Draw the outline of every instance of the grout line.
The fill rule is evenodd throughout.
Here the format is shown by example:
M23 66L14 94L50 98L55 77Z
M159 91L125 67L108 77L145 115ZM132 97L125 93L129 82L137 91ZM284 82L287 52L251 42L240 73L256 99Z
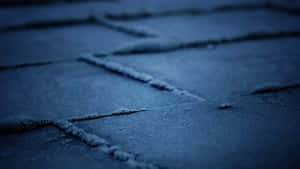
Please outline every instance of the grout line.
M125 109L117 110L107 114L103 114L97 113L91 114L75 117L68 118L67 120L71 122L85 121L90 120L98 119L102 118L118 116L129 115L134 114L140 112L147 111L147 109L143 108L139 109Z
M217 13L221 13L235 11L243 11L264 10L271 10L289 14L294 15L299 15L300 13L300 9L296 8L291 8L285 7L281 5L269 3L246 3L242 4L229 4L221 5L211 8L206 9L204 8L189 8L161 11L146 11L115 13L109 13L104 16L107 18L113 20L120 20L124 21L137 20L149 18L162 17L172 16L189 15L204 15Z
M51 125L53 125L54 120L42 120L22 119L18 119L14 120L6 120L0 121L0 134L4 134L17 133L23 132L39 128L44 127ZM147 111L147 109L143 108L139 109L124 109L116 110L110 113L104 114L96 113L90 114L74 117L63 118L59 120L64 120L72 122L84 121L98 119L103 118L116 116L129 115L134 114L140 112Z
M153 33L148 30L144 28L145 29L139 29L135 27L131 27L123 26L122 24L114 23L108 20L103 17L94 17L97 23L105 27L121 32L138 37L158 37L158 35L154 33Z
M94 18L90 17L86 17L88 18L72 18L53 20L37 20L14 25L0 28L0 33L14 32L17 31L37 29L45 29L62 27L73 26L85 24L90 24L95 22Z
M177 88L166 82L155 78L147 73L139 72L133 69L134 68L127 67L118 63L107 61L100 58L97 58L89 54L86 54L82 55L81 60L90 64L91 64L102 67L103 68L114 73L120 74L129 78L135 80L145 83L159 90L171 92L178 95L181 95L193 98L199 101L206 101L206 99L197 95L193 94L188 91Z
M21 133L22 132L28 131L39 128L48 126L52 124L52 121L50 120L38 120L40 121L27 119L23 119L21 120L13 120L1 121L0 124L0 135L3 134Z
M1 66L0 64L0 72L5 71L11 70L15 70L20 68L24 68L37 67L49 65L56 64L66 63L70 62L74 62L79 59L64 59L66 60L61 60L45 61L35 62L29 63L25 63L13 65L3 65Z
M149 31L150 30L143 29L139 29L132 27L127 27L120 24L114 23L100 16L95 16L91 15L85 18L69 18L58 20L50 20L42 21L44 20L39 20L28 22L21 24L4 27L0 28L0 33L5 33L19 31L25 30L40 29L45 29L63 27L74 26L78 25L91 24L95 24L100 25L107 28L130 35L138 37L157 37L158 35Z
M250 92L251 95L253 95L269 93L279 92L284 90L296 88L300 88L300 83L284 84L275 83L271 84L264 84L260 86L257 87Z
M57 120L59 121L54 121L53 125L64 132L64 133L74 137L78 139L83 142L90 147L96 148L98 150L113 157L116 160L118 160L126 163L129 167L136 168L155 169L159 169L160 167L156 165L149 163L147 163L142 161L138 161L136 155L132 153L121 150L118 146L112 145L109 142L102 138L94 134L89 133L84 130L80 128L79 128L69 121L67 120Z
M139 54L160 53L164 52L168 52L182 49L195 48L203 48L211 45L218 46L218 45L231 44L259 40L265 40L274 39L300 37L300 31L296 30L292 30L290 31L268 32L255 32L243 35L230 38L225 38L206 40L194 41L186 42L170 41L165 41L158 39L147 40L141 41L137 41L131 44L122 47L112 52L112 55L120 55Z

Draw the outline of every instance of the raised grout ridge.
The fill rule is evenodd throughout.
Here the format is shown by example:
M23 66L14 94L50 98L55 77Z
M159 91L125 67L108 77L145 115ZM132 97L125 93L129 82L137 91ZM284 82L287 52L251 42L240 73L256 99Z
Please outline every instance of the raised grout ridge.
M53 125L54 120L43 120L23 119L17 119L15 120L8 120L0 121L0 134L6 134L23 132L38 128L44 127L46 126ZM147 111L147 109L143 108L139 109L121 109L108 113L96 113L83 115L74 117L70 117L61 119L59 120L65 120L70 122L74 122L91 120L116 116L129 115L134 114L140 112Z
M89 133L84 130L80 128L79 128L69 121L67 120L57 120L59 121L54 121L53 125L64 132L66 134L76 138L84 143L89 146L95 148L100 151L111 156L115 159L126 163L129 167L139 169L137 168L150 169L157 169L161 168L157 165L137 160L136 155L132 153L121 150L118 146L112 145L106 140L94 134Z
M122 65L118 63L112 62L98 58L95 57L89 54L86 54L82 55L81 60L94 65L99 66L107 70L115 73L120 74L129 78L148 84L153 87L164 91L173 92L174 94L181 95L193 98L199 101L206 101L206 99L197 95L193 94L188 91L177 88L174 86L164 81L154 78L153 76L143 72L138 72L138 71L126 66Z
M104 16L107 18L113 20L120 20L124 21L135 20L150 18L161 17L170 16L191 15L204 15L216 13L221 13L235 11L243 11L264 10L272 10L281 12L293 15L299 15L300 13L300 9L296 8L290 8L275 4L269 3L246 3L242 4L227 4L218 6L211 8L206 9L204 8L190 8L178 9L162 11L154 11L148 10L142 11L114 13L109 13Z
M21 68L37 67L49 65L55 64L59 64L63 63L72 62L76 61L76 59L67 59L69 60L65 59L67 60L60 60L46 61L42 61L29 63L25 63L12 65L3 65L1 66L0 64L0 72L5 71L11 70L15 70Z
M300 88L300 83L281 84L277 83L272 83L270 84L264 84L257 87L250 92L250 94L254 95L261 94L271 93L283 91L288 89L299 88Z
M249 41L260 40L279 39L283 38L300 37L300 31L296 30L292 30L290 31L268 32L256 32L230 38L225 38L205 40L194 41L188 42L166 41L162 41L159 39L153 39L152 41L148 40L142 41L138 41L135 43L119 48L112 52L113 55L123 55L138 54L157 53L168 52L177 50L181 49L194 48L203 48L211 45L218 46L218 45L231 44Z
M85 18L69 18L54 20L39 20L28 22L22 24L18 24L0 28L0 33L5 33L18 31L27 30L32 30L45 29L63 27L74 26L88 24L95 24L124 33L134 36L139 37L157 37L158 35L149 31L150 30L143 29L139 29L132 27L129 28L124 26L123 25L111 22L103 17L91 15Z

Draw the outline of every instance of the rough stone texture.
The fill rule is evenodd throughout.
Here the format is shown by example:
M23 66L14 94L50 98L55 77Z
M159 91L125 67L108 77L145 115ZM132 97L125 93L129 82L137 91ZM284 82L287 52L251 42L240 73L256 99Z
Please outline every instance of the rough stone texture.
M271 40L253 41L236 44L220 45L215 48L199 49L194 49L180 50L172 52L159 54L149 54L127 55L107 57L107 59L131 66L140 71L149 73L159 78L175 85L181 88L188 89L213 101L225 101L231 97L236 97L247 94L258 86L267 83L298 83L300 80L299 70L300 58L299 59L300 52L297 47L300 42L299 39L287 38L289 39Z
M29 6L24 7L20 6L12 8L1 8L0 13L0 28L11 26L21 25L30 22L43 21L47 21L73 19L79 19L86 18L92 14L100 14L106 11L114 12L112 11L118 11L121 7L114 3L98 2L91 2L87 3L81 3L67 4L51 5ZM9 20L7 19L9 16Z
M300 138L299 135L299 107L295 100L299 100L299 90L296 90L275 95L248 97L239 100L238 107L233 109L220 111L212 104L193 104L177 105L172 107L150 111L149 114L137 114L136 116L124 117L118 117L111 120L98 120L91 122L85 122L78 124L83 128L91 128L94 133L100 134L104 137L108 138L115 144L139 154L141 159L147 160L168 168L196 168L219 168L223 169L240 168L252 169L253 168L299 168L297 160L300 154L298 150Z
M121 117L115 118L110 121L102 120L80 124L80 126L92 128L94 132L98 132L107 137L111 138L115 143L141 154L141 158L157 162L163 166L167 166L170 168L203 168L253 168L298 168L297 159L300 155L296 148L299 146L299 133L298 126L299 116L297 112L300 106L295 107L296 103L295 100L299 99L299 90L291 91L293 90L279 94L281 95L274 94L263 96L259 96L252 98L245 98L239 103L239 107L230 111L218 111L211 105L192 104L175 106L173 107L152 111L150 115L141 114L127 118ZM143 131L138 129L143 127Z
M181 169L231 169L235 168L248 169L292 169L300 168L299 160L300 126L300 73L300 23L299 0L211 0L207 1L191 0L152 0L148 1L132 0L85 1L55 0L46 1L30 0L0 1L0 168L48 169L55 168L98 168Z
M125 0L113 1L107 0L102 2L95 0L93 1L88 1L85 3L68 3L44 5L25 6L19 6L7 8L1 8L0 13L0 28L11 26L21 25L28 22L45 21L61 20L70 19L79 19L86 18L91 15L105 15L109 14L116 15L127 13L133 14L140 13L165 12L164 11L174 10L176 11L184 9L193 9L208 10L226 6L235 6L242 5L246 6L246 8L252 5L257 6L264 6L264 4L278 4L279 7L286 7L289 9L295 9L299 8L299 1L289 1L287 4L286 0L264 0L266 1L258 0L232 0L222 1L218 0L204 1L191 0L183 1L178 1L174 2L169 0L164 0L160 1L156 0L149 1L129 0ZM8 20L7 18L11 18Z
M1 168L9 168L13 169L24 168L38 169L38 168L61 169L69 168L76 169L81 169L87 167L91 169L106 169L108 165L110 168L115 169L124 168L128 168L120 162L115 161L105 154L98 151L92 151L87 147L78 141L70 137L65 135L56 129L52 127L49 127L41 129L26 133L9 135L0 135L0 146L1 150L0 155L0 160Z
M101 68L83 63L78 63L66 63L54 65L49 65L42 67L34 67L0 72L0 76L1 82L0 86L1 96L1 119L14 118L18 119L23 118L44 120L51 119L67 118L71 116L76 116L91 113L107 113L122 108L144 108L164 106L174 102L181 103L186 98L181 98L169 93L161 92L158 90L121 76L116 75Z
M2 54L1 61L1 66L6 65L13 65L25 63L32 63L45 61L61 60L79 58L80 53L93 52L102 52L109 51L130 40L138 39L137 38L112 30L103 27L95 24L84 24L81 25L44 29L37 29L6 33L1 35L0 48Z
M275 12L270 10L254 10L252 11L231 11L224 13L213 13L209 15L179 16L159 17L133 21L118 21L125 25L136 26L141 26L148 27L160 33L161 37L168 37L180 42L203 41L214 39L222 39L226 38L228 39L257 32L275 32L292 31L296 31L300 29L299 18L298 16L291 16L288 14ZM277 22L280 21L280 24Z

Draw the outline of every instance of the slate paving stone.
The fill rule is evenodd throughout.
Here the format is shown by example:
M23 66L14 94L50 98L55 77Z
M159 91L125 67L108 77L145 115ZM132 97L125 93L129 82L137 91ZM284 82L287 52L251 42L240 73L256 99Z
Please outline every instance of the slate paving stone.
M162 168L175 169L187 168L192 169L230 169L234 168L251 169L262 169L300 168L298 160L300 156L300 107L298 103L300 98L300 78L299 69L300 61L299 38L277 36L273 39L248 40L228 44L210 45L200 48L178 50L153 54L109 55L117 48L150 39L149 38L139 38L114 29L90 23L74 25L53 25L49 23L72 21L86 21L89 16L112 16L125 13L150 15L154 12L177 11L185 9L196 9L213 10L209 13L198 15L181 15L152 17L136 20L109 20L109 22L130 28L141 28L155 33L159 36L149 43L151 48L162 48L182 43L198 41L205 42L212 39L229 39L255 33L300 32L299 0L215 0L205 1L189 0L183 1L161 0L146 1L134 0L120 0L108 2L61 3L48 5L18 6L0 9L0 82L0 123L4 121L23 119L44 120L62 119L74 116L83 116L93 113L107 114L122 108L135 109L146 108L147 111L86 121L74 122L76 126L87 131L87 135L73 131L75 136L86 137L95 134L112 145L120 147L122 151L137 155L136 160L158 165ZM126 161L112 159L125 155L119 152L118 156L109 156L97 150L51 126L16 134L0 135L0 168L91 168L127 168ZM153 76L157 83L166 82L176 89L171 92L157 89L147 84L113 72L120 71L117 64L107 64L113 67L111 71L77 60L81 53L102 53L110 54L100 59L102 66L107 66L105 61L115 62ZM253 94L249 93L254 89L265 84L278 84L283 86L281 90L276 92ZM16 27L37 22L48 23L48 27L37 29L26 29L3 31L6 27ZM201 101L182 95L177 91L183 91L185 95L203 97L207 101ZM251 4L260 5L263 9L251 9ZM227 6L226 11L218 11L213 9ZM277 4L277 7L263 6L267 3ZM236 7L245 4L245 10ZM283 87L295 84L294 88ZM123 71L134 72L130 68Z
M44 21L45 22L61 20L79 19L83 19L88 17L92 14L102 14L106 12L111 12L118 11L123 8L117 4L119 3L111 2L86 2L88 3L83 3L61 4L45 5L25 6L27 7L21 6L6 8L1 8L0 13L0 28L5 28L9 26L16 26L28 23L40 21Z
M27 63L46 61L50 61L70 59L79 57L81 53L92 52L103 52L111 50L130 40L136 40L138 38L94 24L84 24L82 25L70 26L46 29L28 30L7 33L1 35L0 44L0 49L2 54L1 61L1 65L13 65Z
M84 3L58 4L26 6L20 6L8 8L1 8L0 13L0 27L16 25L34 21L39 20L54 20L70 18L84 18L92 14L118 13L127 12L136 12L141 11L156 10L163 11L171 9L176 10L178 9L195 7L202 8L212 8L219 5L228 4L239 4L242 2L235 0L225 1L227 2L217 0L211 1L196 1L192 0L186 1L179 1L170 3L170 0L158 1L145 1L145 2L133 0L121 0L118 2L94 2L92 1ZM243 2L254 2L247 0L243 0Z
M5 71L0 73L1 84L0 85L1 97L0 102L1 112L0 119L36 119L40 120L68 118L72 116L86 115L90 113L109 113L115 110L123 108L133 109L159 107L182 102L189 101L189 98L179 97L168 92L162 92L147 85L115 74L98 67L84 63L76 63L67 63L51 65L47 65L42 67L35 67Z
M252 41L234 44L221 45L210 49L189 49L163 53L151 54L125 55L108 57L107 59L135 68L137 70L151 74L155 77L168 82L176 86L190 91L204 97L211 101L216 101L225 102L232 97L249 94L251 90L255 89L258 86L267 83L296 83L300 81L299 68L300 60L299 56L300 52L297 46L300 42L298 38L284 38L286 39Z
M209 169L218 168L224 169L241 168L249 169L256 168L266 168L270 169L285 168L299 168L298 160L300 156L298 149L300 138L299 122L300 118L299 113L299 106L295 101L300 99L299 89L281 92L277 97L276 94L268 94L264 96L246 96L242 98L238 98L239 102L236 102L234 108L226 110L220 110L213 104L209 102L201 103L180 104L160 109L156 109L146 113L128 117L117 117L109 120L103 119L76 123L82 128L88 129L118 145L125 150L139 154L139 158L159 165L166 168L188 168L192 169L203 168ZM281 104L274 103L280 100ZM267 96L269 103L265 102Z
M4 28L8 26L12 26L21 25L29 22L44 21L62 20L71 19L81 19L86 18L92 14L93 15L119 14L126 13L151 12L161 12L171 10L194 9L211 9L216 8L222 6L232 6L244 4L262 4L270 2L281 5L283 7L287 7L292 9L299 7L299 2L297 1L274 0L270 1L254 0L238 0L222 1L218 0L206 1L197 1L193 0L183 1L172 1L168 0L158 1L150 1L128 0L121 0L117 2L113 1L112 2L108 1L91 1L84 3L68 3L44 5L25 6L19 6L7 8L1 8L0 13L0 28Z
M93 169L102 169L111 168L113 169L126 168L126 166L120 162L112 159L107 155L103 153L94 151L86 146L82 143L65 135L57 129L53 127L48 127L21 134L3 135L0 136L0 160L1 168L20 169L18 168L31 169L38 169L42 168L59 169L71 168L76 169L88 168Z
M300 30L299 16L291 16L288 14L276 12L269 10L255 10L251 11L234 11L223 13L213 13L206 15L196 16L198 15L190 16L178 16L160 17L131 21L116 21L125 26L150 28L154 31L158 32L162 37L169 37L180 42L206 41L213 39L222 39L224 38L229 39L258 32L272 32L270 33L285 31L295 31ZM280 21L280 24L277 22Z

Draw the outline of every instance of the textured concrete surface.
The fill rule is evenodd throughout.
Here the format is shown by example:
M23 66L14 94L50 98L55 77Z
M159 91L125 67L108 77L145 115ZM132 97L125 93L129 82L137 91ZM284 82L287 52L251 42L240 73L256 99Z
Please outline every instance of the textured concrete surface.
M0 168L52 169L61 168L84 168L89 169L104 168L177 169L275 169L300 169L300 124L300 48L300 0L238 0L182 1L160 0L145 1L133 0L49 0L45 1L35 0L0 0L0 149Z

